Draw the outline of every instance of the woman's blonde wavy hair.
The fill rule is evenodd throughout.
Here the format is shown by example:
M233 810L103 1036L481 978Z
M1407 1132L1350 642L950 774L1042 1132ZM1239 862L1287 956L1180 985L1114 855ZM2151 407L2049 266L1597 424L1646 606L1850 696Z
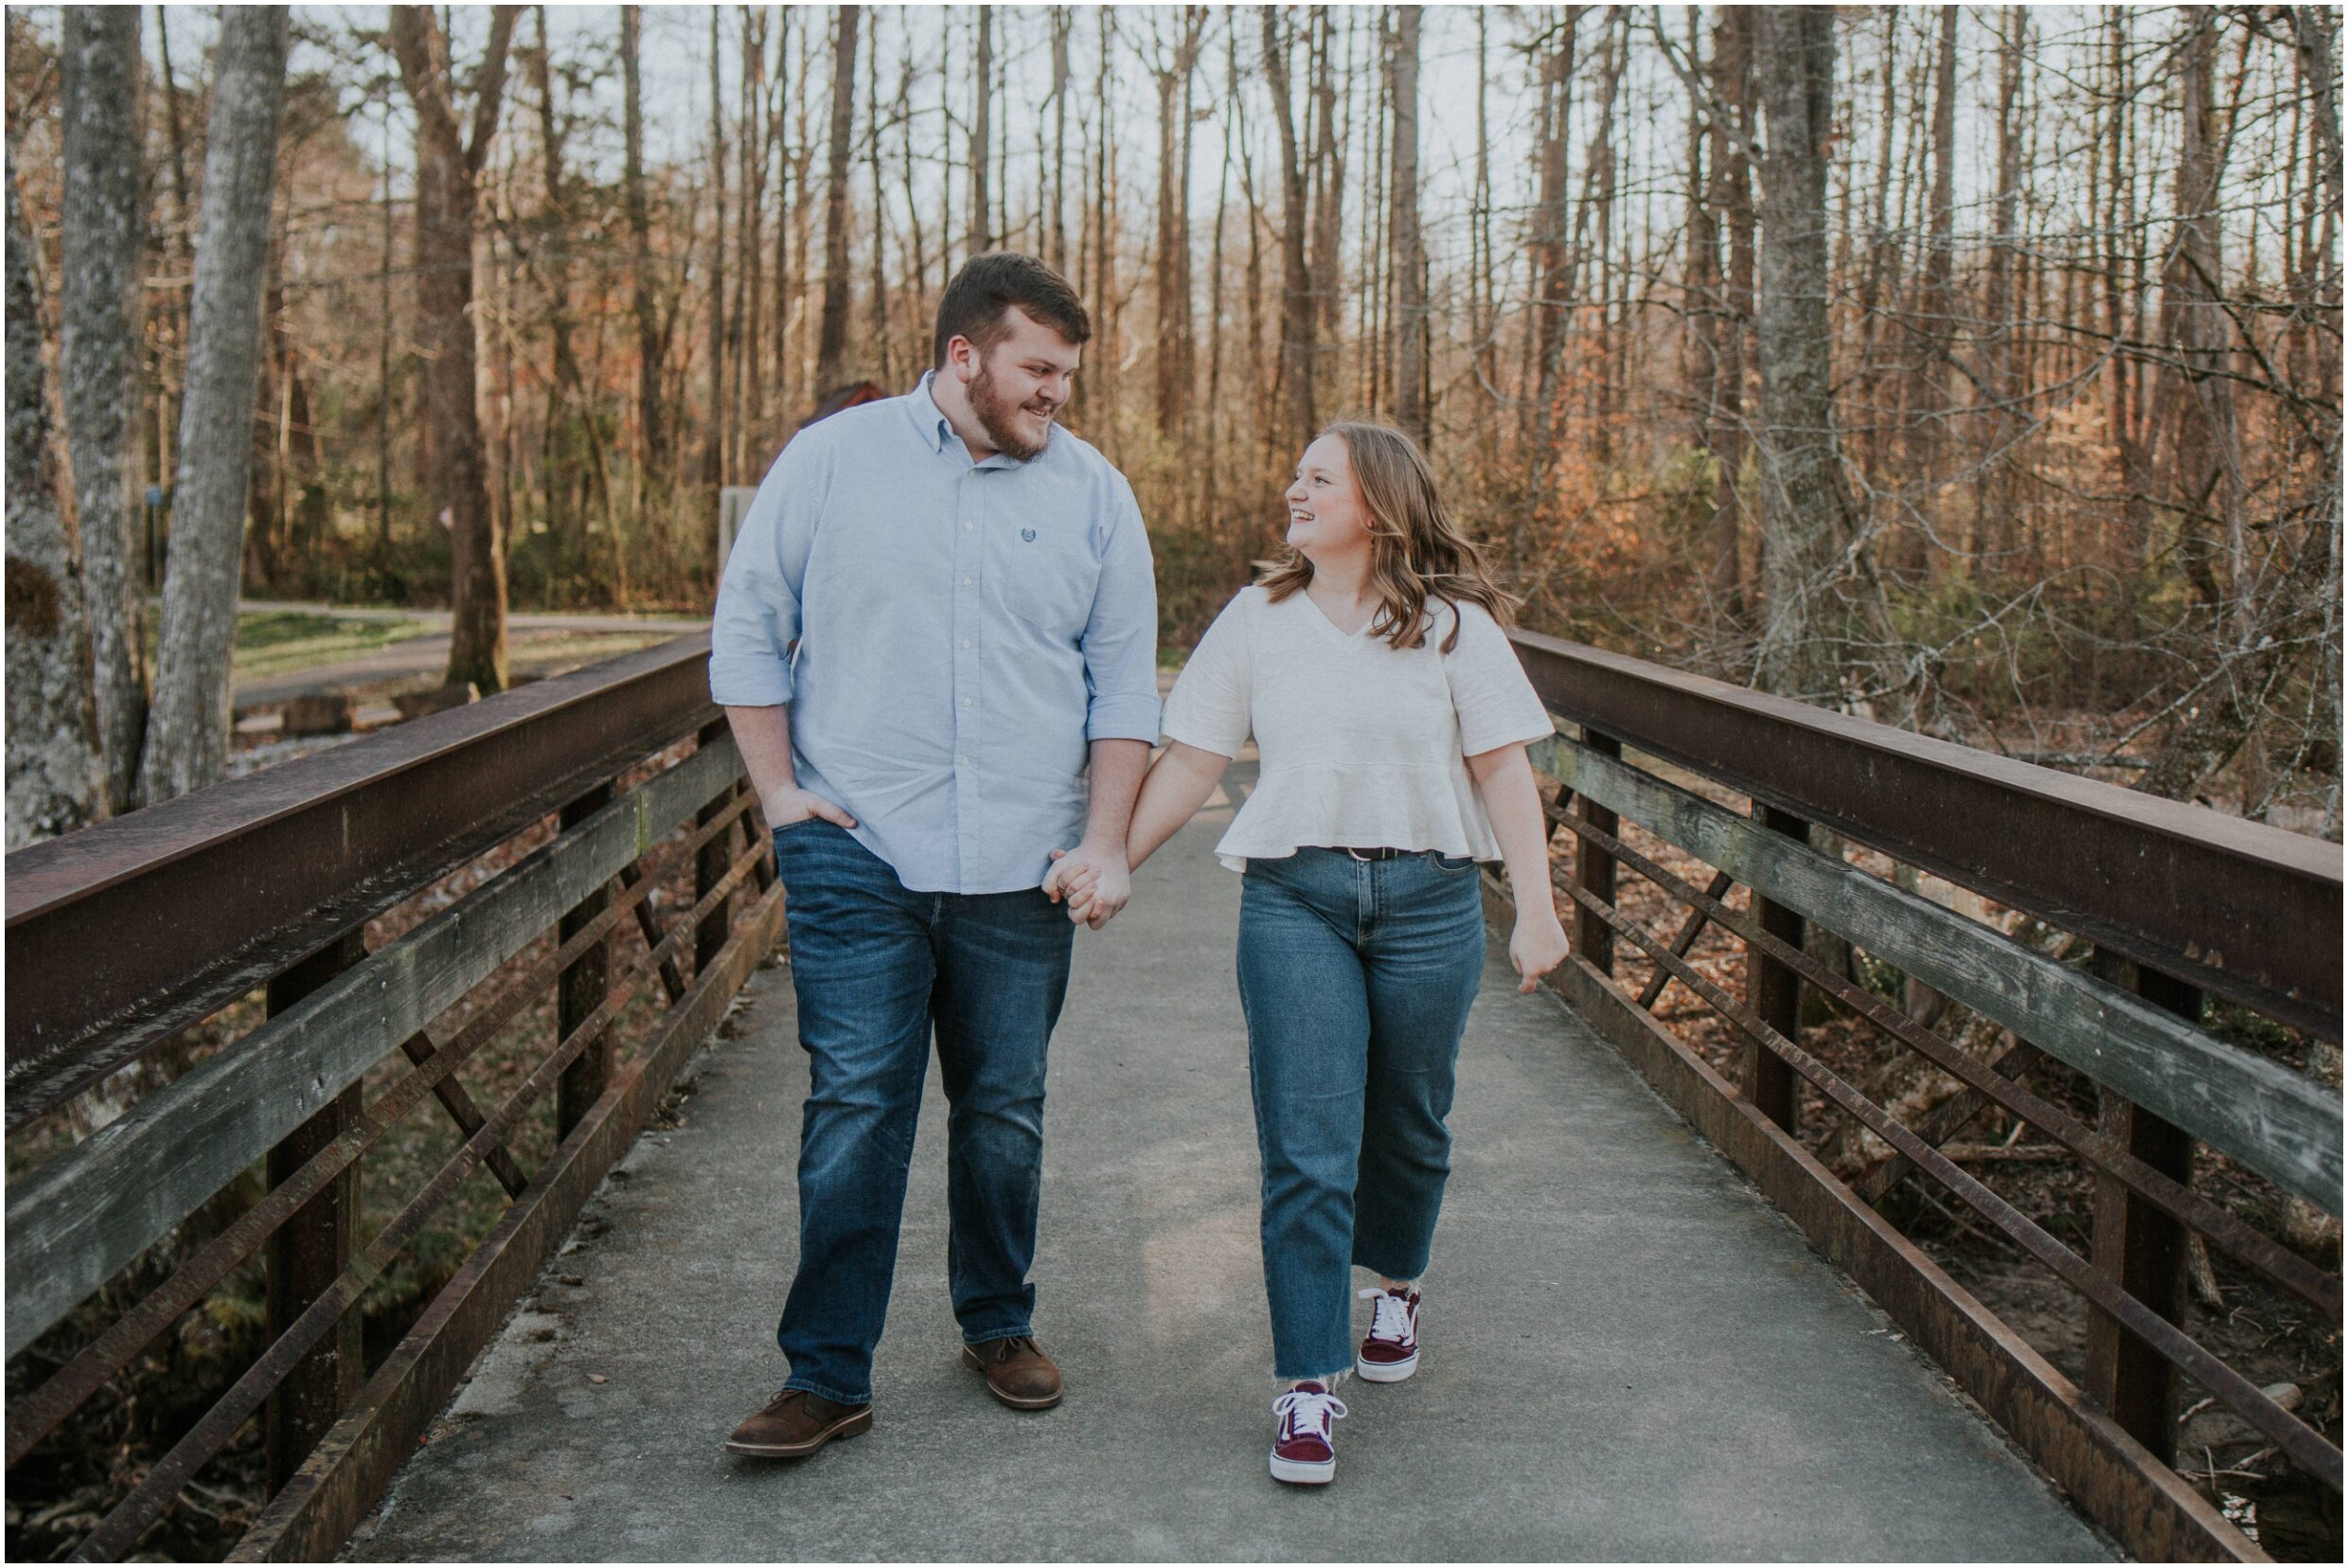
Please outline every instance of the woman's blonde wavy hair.
M1425 612L1430 597L1450 603L1455 614L1439 650L1451 652L1459 637L1457 608L1462 601L1479 604L1504 627L1521 601L1497 586L1477 544L1459 529L1442 500L1430 463L1416 443L1399 428L1369 420L1348 419L1328 424L1319 434L1342 439L1368 511L1373 543L1372 581L1379 601L1370 630L1398 650L1421 647L1432 619ZM1258 563L1257 581L1275 604L1306 587L1314 575L1310 561L1285 543L1274 560Z

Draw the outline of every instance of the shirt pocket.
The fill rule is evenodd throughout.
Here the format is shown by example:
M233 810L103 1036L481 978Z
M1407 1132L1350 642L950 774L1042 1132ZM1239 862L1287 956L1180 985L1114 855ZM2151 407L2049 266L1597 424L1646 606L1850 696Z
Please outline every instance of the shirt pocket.
M1088 549L1056 542L1032 526L1005 526L994 532L989 570L1004 607L1016 616L1057 637L1073 637L1088 620L1098 586L1100 564Z

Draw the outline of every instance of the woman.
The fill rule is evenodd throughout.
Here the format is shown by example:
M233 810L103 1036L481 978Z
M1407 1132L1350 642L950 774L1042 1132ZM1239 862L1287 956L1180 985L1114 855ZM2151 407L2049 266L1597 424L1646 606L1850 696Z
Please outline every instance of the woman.
M1348 1367L1373 1382L1401 1381L1418 1365L1424 1273L1448 1171L1454 1061L1485 953L1478 862L1503 859L1518 900L1509 955L1528 992L1568 952L1550 887L1542 814L1525 746L1553 728L1500 627L1512 606L1447 513L1425 457L1405 435L1385 426L1347 421L1331 426L1307 448L1289 493L1288 550L1218 616L1169 695L1163 725L1169 743L1148 772L1130 822L1128 860L1136 868L1201 806L1252 730L1260 746L1261 780L1218 846L1222 863L1244 874L1237 961L1262 1167L1262 1243L1280 1394L1271 1474L1291 1484L1325 1484L1334 1476L1333 1422L1347 1412L1331 1389ZM1368 1336L1351 1342L1351 1266L1379 1276ZM1066 889L1075 915L1084 910L1090 883L1078 877Z

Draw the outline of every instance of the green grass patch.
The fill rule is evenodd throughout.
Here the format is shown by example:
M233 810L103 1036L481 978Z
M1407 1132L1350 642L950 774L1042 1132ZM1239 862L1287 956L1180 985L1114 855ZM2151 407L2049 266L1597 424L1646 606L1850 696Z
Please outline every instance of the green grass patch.
M434 633L434 624L421 620L347 620L311 612L274 611L240 614L238 618L232 667L233 677L240 681L265 678L362 655L392 643Z

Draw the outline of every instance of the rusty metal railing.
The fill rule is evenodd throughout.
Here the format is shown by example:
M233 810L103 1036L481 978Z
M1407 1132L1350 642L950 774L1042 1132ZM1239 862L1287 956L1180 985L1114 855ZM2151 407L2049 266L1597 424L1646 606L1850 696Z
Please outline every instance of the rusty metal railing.
M2216 1149L2275 1189L2339 1214L2342 1167L2339 1092L2201 1027L2204 995L2219 996L2323 1042L2340 1042L2341 854L2339 846L1522 632L1518 652L1561 728L1536 759L1559 784L1550 825L1573 848L1555 882L1574 909L1575 953L1550 983L1917 1340L2092 1517L2138 1557L2261 1560L2262 1551L2174 1469L2182 1379L2222 1402L2339 1500L2340 1447L2194 1339L2183 1327L2189 1236L2337 1323L2342 1283L2191 1185L2196 1146ZM1902 1180L1919 1174L2080 1297L2088 1347L2084 1389L1968 1292L1877 1208ZM1991 1106L2093 1175L2093 1245L2076 1252L1944 1151L1948 1141ZM1907 1126L1803 1044L1804 989L1956 1079L1963 1091ZM1817 956L1806 929L1820 927L1966 1010L1997 1046L1976 1052ZM2023 942L1813 846L1813 827L2027 914L2050 935L2054 951ZM1804 1082L1831 1117L1855 1120L1892 1151L1852 1183L1838 1179L1796 1129ZM1717 1069L1657 1008L1675 982L1745 1042L1733 1077ZM2043 1058L2085 1076L2098 1102L2093 1126L2019 1081ZM1736 995L1687 956L1707 927L1741 945L1745 992ZM1680 914L1660 933L1626 914L1615 884L1625 871L1652 884ZM1627 824L1711 871L1702 886L1630 842ZM1663 775L1674 769L1751 802L1748 816ZM1649 970L1636 992L1616 979L1618 954ZM1496 882L1486 892L1496 918L1507 897Z
M12 1473L240 1269L266 1268L266 1347L104 1513L75 1552L87 1559L125 1558L229 1445L263 1427L270 1498L232 1557L286 1559L332 1557L781 930L763 826L705 683L706 634L685 638L365 739L10 855L8 861L8 1462ZM468 1180L486 1171L506 1206L396 1346L367 1365L357 1308L368 1287L407 1255ZM418 1115L454 1122L456 1149L363 1237L358 1176L371 1150ZM60 1127L80 1096L138 1077L258 989L266 1014L76 1141ZM497 1103L478 1104L459 1076L495 1040L512 1055ZM550 1041L527 1042L551 995ZM258 1195L239 1195L257 1166L267 1175ZM552 1146L525 1167L524 1143Z

